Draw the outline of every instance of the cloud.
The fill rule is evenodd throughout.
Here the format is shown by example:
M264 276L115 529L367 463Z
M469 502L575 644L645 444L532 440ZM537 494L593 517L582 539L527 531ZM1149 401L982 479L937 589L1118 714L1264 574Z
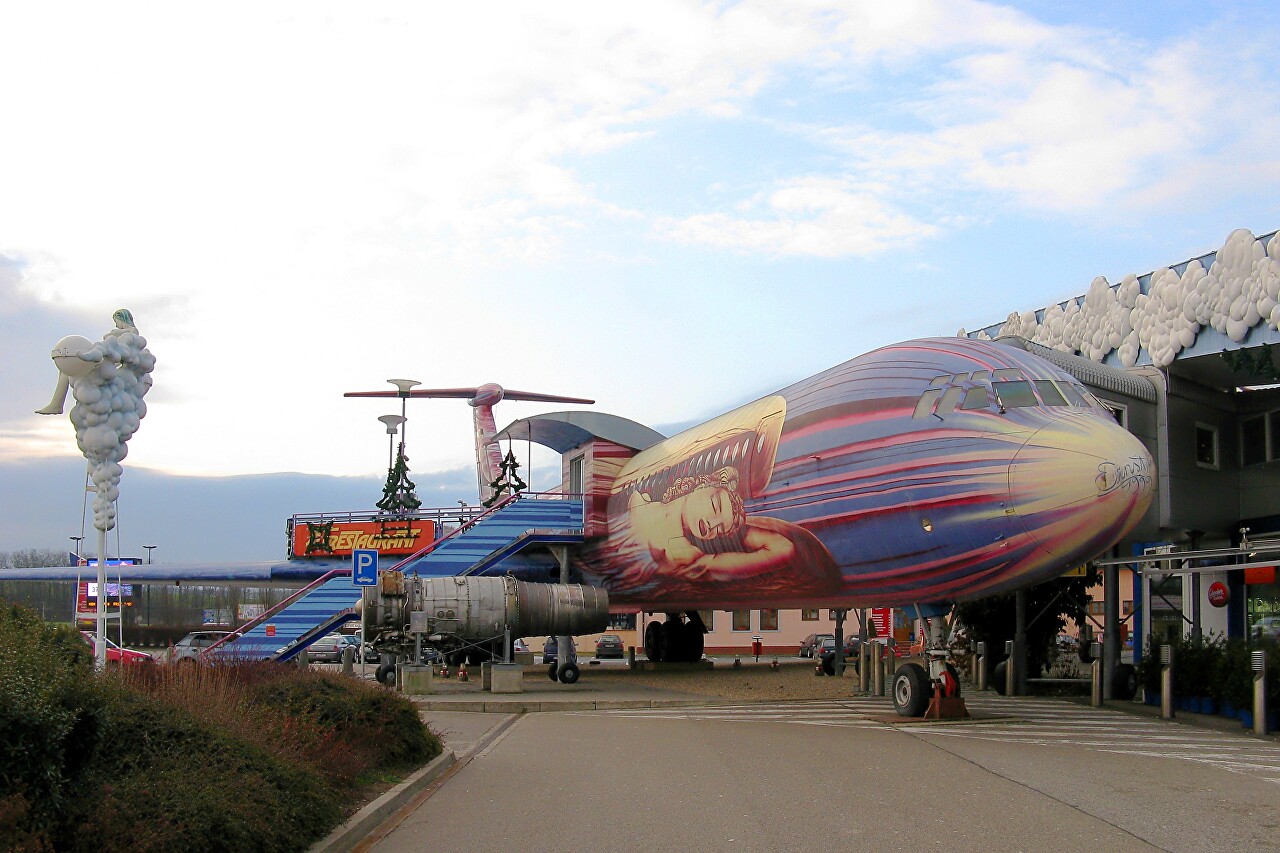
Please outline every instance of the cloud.
M933 235L939 230L885 204L875 191L838 180L812 178L794 180L740 206L740 215L715 213L659 222L658 227L664 237L686 243L698 243L777 256L798 255L829 258L876 253Z

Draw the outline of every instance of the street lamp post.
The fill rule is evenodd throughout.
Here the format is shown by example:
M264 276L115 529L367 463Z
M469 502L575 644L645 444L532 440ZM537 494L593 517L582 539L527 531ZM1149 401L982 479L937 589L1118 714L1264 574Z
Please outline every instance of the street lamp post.
M150 583L145 583L143 588L145 599L145 618L147 626L150 627ZM152 564L152 552L158 546L154 545L144 545L143 547L146 552L146 565Z
M74 552L77 558L77 563L81 556L80 551L80 544L84 537L82 536L72 536L68 538L73 542Z
M399 428L407 419L401 415L384 415L377 418L385 425L389 440L388 472L394 464L394 451L395 437Z

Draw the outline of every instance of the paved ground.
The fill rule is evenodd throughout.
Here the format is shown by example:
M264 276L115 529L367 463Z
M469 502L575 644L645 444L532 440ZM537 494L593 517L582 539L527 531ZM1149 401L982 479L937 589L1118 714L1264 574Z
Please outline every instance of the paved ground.
M447 709L451 696L431 696L425 716L460 756L460 767L372 849L379 851L569 850L718 851L939 849L957 851L1239 851L1280 849L1280 743L1248 735L1237 724L1206 718L1163 721L1144 708L1095 708L1069 701L1002 697L989 693L968 697L974 721L904 722L893 715L888 698L851 696L850 683L821 678L845 694L828 700L734 702L617 679L585 679L574 688L530 679L517 701L538 700L542 713L478 713ZM471 700L466 692L454 691L455 708Z

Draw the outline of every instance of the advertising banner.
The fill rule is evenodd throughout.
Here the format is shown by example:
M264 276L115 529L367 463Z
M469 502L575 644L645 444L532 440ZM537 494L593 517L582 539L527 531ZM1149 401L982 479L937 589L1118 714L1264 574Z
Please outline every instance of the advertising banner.
M295 558L349 556L357 549L373 549L382 554L405 555L412 554L434 541L436 533L435 522L428 520L409 520L405 521L323 522L303 522L295 525L293 532L292 554Z

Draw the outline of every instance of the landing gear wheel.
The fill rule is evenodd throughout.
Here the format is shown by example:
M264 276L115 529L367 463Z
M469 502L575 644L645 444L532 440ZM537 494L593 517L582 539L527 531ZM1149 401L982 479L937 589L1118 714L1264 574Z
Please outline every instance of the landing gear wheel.
M381 664L375 671L375 677L378 682L388 687L394 687L396 683L396 668L394 664Z
M662 661L666 647L664 640L663 624L656 621L650 622L646 627L644 637L644 649L647 659L654 662Z
M828 676L835 676L834 654L823 654L821 660L821 671Z
M578 666L573 663L566 663L560 666L556 672L559 681L564 684L574 684L578 680L580 673Z
M1112 687L1113 699L1129 701L1133 699L1137 693L1138 685L1135 667L1129 664L1120 664L1113 670Z
M687 633L684 624L677 620L671 620L661 624L664 647L663 660L669 662L679 662L687 659L688 647L686 640Z
M892 684L892 696L895 709L900 716L921 717L926 709L932 693L931 685L924 668L917 664L909 663L899 667L894 676Z
M705 636L702 630L696 625L688 625L685 630L687 654L685 659L691 662L697 662L702 659L704 652L704 648Z
M553 663L549 666L548 675L553 682L558 680L557 669L557 665Z

